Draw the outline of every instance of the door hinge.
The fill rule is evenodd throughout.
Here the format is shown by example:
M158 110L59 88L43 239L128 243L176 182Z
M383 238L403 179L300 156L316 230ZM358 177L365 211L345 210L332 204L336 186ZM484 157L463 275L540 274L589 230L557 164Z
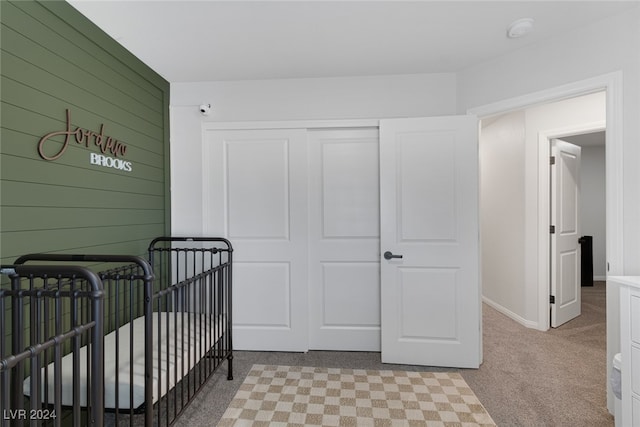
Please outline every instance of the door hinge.
M550 294L550 298L549 300L550 304L555 304L555 296L551 295Z
M555 234L555 227L556 226L552 225L550 227L550 232L551 234Z
M551 156L550 159L550 165L555 165L555 156Z

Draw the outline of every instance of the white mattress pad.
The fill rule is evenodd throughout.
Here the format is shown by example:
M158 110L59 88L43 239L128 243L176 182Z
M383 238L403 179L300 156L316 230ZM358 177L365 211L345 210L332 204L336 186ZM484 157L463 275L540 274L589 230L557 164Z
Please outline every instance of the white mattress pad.
M219 315L192 313L164 313L153 313L153 403L155 403L180 381L221 337L225 331L224 315ZM144 403L145 390L144 379L145 352L144 345L144 317L139 317L119 328L118 336L119 346L116 352L116 331L107 334L104 339L104 351L105 409L115 409L117 400L119 409L135 409ZM61 359L62 375L62 406L73 406L73 354L68 354ZM87 346L79 350L79 361L80 406L87 407ZM54 363L48 364L48 403L54 403ZM24 382L24 394L30 396L30 376ZM130 355L131 333L133 333L133 351ZM44 386L44 366L41 371L42 382ZM44 388L41 392L43 404L45 400ZM161 335L157 335L159 323ZM116 361L116 353L120 357Z

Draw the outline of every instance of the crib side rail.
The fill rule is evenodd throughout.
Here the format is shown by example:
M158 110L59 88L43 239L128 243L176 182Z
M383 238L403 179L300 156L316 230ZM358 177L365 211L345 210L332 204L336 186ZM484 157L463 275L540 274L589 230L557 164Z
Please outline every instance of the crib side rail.
M158 249L164 246L170 245L174 243L185 242L189 244L188 246L193 247L193 242L204 244L210 244L217 247L218 249L231 251L233 250L231 242L227 239L222 237L198 237L176 236L162 236L154 239L150 242L149 249L151 250ZM226 246L223 248L218 248L220 243Z
M104 335L109 334L107 338L108 345L104 352L111 364L105 375L109 377L107 384L108 392L105 399L105 403L109 419L113 419L117 426L128 421L129 425L134 425L135 419L134 415L146 409L147 414L145 422L146 426L152 426L151 404L139 406L136 390L140 373L137 360L141 342L146 347L150 347L151 334L145 333L153 327L153 317L145 314L151 313L155 276L149 263L143 257L126 255L80 254L48 254L28 254L17 259L14 263L28 265L33 262L74 263L90 263L93 269L98 268L106 269L96 273L103 283L106 300L102 320ZM152 402L152 395L147 391L152 389L152 365L145 360L144 366L145 402ZM145 328L141 330L135 328L136 320L144 322Z
M155 310L164 311L169 310L224 314L228 334L226 347L229 351L229 379L232 379L232 305L232 286L233 246L228 239L221 237L164 237L155 238L149 245L149 260L157 278L154 296Z
M97 273L103 283L106 301L105 308L105 335L137 317L143 316L145 312L144 302L146 296L150 297L153 293L153 287L154 275L150 264L143 257L126 255L56 254L58 253L35 253L21 256L13 263L22 265L34 262L64 263L65 265L83 263L87 264L91 263L105 269ZM95 271L94 265L91 269Z
M177 283L183 280L226 263L231 263L233 250L230 240L220 237L158 237L151 241L149 248L149 261L158 278L162 277L161 282L169 284Z
M172 325L180 325L180 330L172 334L173 340L163 343L153 351L158 357L153 365L168 371L171 364L177 365L176 352L182 350L185 368L173 372L174 378L163 377L167 384L157 384L158 388L167 389L170 380L177 385L171 389L167 399L155 406L156 416L163 426L171 426L213 374L227 361L228 365L227 379L233 379L232 358L232 245L227 239L215 237L160 237L151 242L149 249L149 257L158 281L153 298L154 312L165 313L164 323L158 324L158 331L166 330Z
M73 254L38 253L24 255L18 258L13 264L20 265L35 261L40 262L62 262L66 263L73 262L77 264L82 263L97 262L104 263L134 264L140 267L141 271L145 278L153 278L153 270L147 261L143 258L138 256L124 255L109 255Z
M0 426L47 425L62 426L63 419L61 391L62 387L62 356L67 346L75 356L79 353L80 342L85 336L90 343L86 369L90 376L90 384L86 389L86 394L81 393L79 384L74 383L74 409L65 420L75 426L88 425L102 427L104 422L103 343L102 318L103 314L104 294L102 283L97 275L86 268L74 266L11 265L0 268L0 274L8 276L8 281L0 286L0 397ZM84 414L80 412L80 398L90 403L88 411ZM78 379L79 364L73 374L74 381ZM25 398L25 387L29 388L29 399ZM11 330L11 340L4 333ZM25 382L26 375L30 375L30 381Z

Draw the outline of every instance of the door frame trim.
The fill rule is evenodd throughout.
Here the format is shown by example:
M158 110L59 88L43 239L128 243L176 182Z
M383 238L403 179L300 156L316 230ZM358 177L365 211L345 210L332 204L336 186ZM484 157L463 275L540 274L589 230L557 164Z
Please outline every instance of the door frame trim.
M548 103L602 91L606 91L606 239L607 261L609 265L608 275L622 275L624 271L623 200L623 129L622 125L623 111L623 81L622 70L591 78L468 109L467 114L476 114L480 120L488 117ZM541 256L541 252L548 253L548 228L541 228L540 217L544 217L548 209L541 215L543 205L549 203L548 187L546 187L546 198L538 192L538 211L537 270L523 278L525 283L538 283L538 319L535 323L538 330L549 330L549 305L548 280L539 280L548 276L549 269L547 256ZM539 187L543 185L539 180L544 174L544 168L548 167L545 154L545 160L538 160Z
M320 119L316 120L263 121L229 122L202 122L202 131L213 130L230 130L287 129L311 129L334 128L362 128L379 127L379 122L384 118L371 118L367 119L330 119L324 120Z

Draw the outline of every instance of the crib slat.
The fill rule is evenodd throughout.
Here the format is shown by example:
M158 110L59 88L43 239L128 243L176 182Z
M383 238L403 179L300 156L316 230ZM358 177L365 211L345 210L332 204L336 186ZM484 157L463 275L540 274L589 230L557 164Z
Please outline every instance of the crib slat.
M0 411L3 415L10 408L9 403L9 372L0 364ZM5 331L9 330L6 325L5 315L6 309L5 298L5 294L4 290L0 288L0 358L4 358L8 353L6 347L6 335ZM6 423L3 416L0 425L0 427L5 427Z
M11 397L10 407L15 410L24 410L22 395L22 378L24 378L24 362L20 361L15 367L11 376L11 389L10 393ZM19 325L23 325L24 307L24 299L20 290L21 282L19 277L12 277L11 284L13 293L12 300L12 317L13 330L17 329ZM12 333L12 352L15 354L21 351L24 347L24 341L23 334L18 334ZM16 421L16 427L22 427L23 423L20 419Z
M72 340L72 361L73 359L72 368L72 399L73 421L74 427L78 427L80 424L80 378L79 369L80 359L79 355L80 351L80 337L76 336ZM71 321L74 328L81 324L79 317L79 310L77 298L71 298ZM72 283L71 288L72 292L75 292L75 287Z
M62 342L58 342L54 348L54 385L55 389L54 396L55 400L54 405L54 414L62 414L62 347ZM62 318L63 314L61 297L59 292L58 292L54 301L55 336L61 335L63 331L62 326ZM62 416L54 418L54 423L57 427L62 425Z
M113 298L114 304L114 318L115 348L115 362L116 366L120 366L120 332L118 316L120 315L121 310L120 297L121 293L120 282L116 280L109 279L109 289L114 289L114 294ZM115 411L115 424L119 426L120 416L120 392L119 387L115 387L115 400L116 404L114 409ZM120 384L120 370L118 369L115 373L115 380L116 384Z
M129 308L129 319L130 324L129 331L129 360L131 361L134 357L133 352L135 339L134 335L133 324L134 313L133 312L134 306L134 302L135 288L131 282L129 282L129 304L128 302ZM129 408L134 408L133 397L133 393L129 393ZM131 387L133 384L134 378L133 374L135 374L131 368L129 378L129 383ZM130 425L132 425L133 417L130 417ZM119 339L116 340L119 342Z
M92 417L91 422L91 426L101 427L104 422L104 377L102 373L104 372L104 327L102 319L104 318L103 305L103 299L104 293L102 292L100 300L96 298L91 300L93 314L98 321L92 329L91 336L94 353L92 360L92 371L95 375L92 379L92 406L90 409Z
M148 280L144 282L144 294L145 332L144 336L145 356L145 402L147 402L145 406L145 425L148 425L153 422L153 405L147 404L153 400L152 382L153 372L153 352L149 353L147 350L152 349L153 335L153 318L148 314L153 312L153 282Z
M39 368L47 365L45 357L46 350L39 352L33 352L30 362L31 378L31 395L29 412L42 410L42 401L47 403L50 401L48 390L49 380L48 369L41 369ZM31 319L30 330L31 328L31 339L30 343L31 347L37 346L46 339L46 329L43 323L42 314L46 307L41 294L32 295L30 299ZM34 278L30 279L30 290L34 290ZM37 423L35 419L30 419L30 425L35 427ZM45 289L50 279L43 280ZM32 396L36 396L35 400Z

